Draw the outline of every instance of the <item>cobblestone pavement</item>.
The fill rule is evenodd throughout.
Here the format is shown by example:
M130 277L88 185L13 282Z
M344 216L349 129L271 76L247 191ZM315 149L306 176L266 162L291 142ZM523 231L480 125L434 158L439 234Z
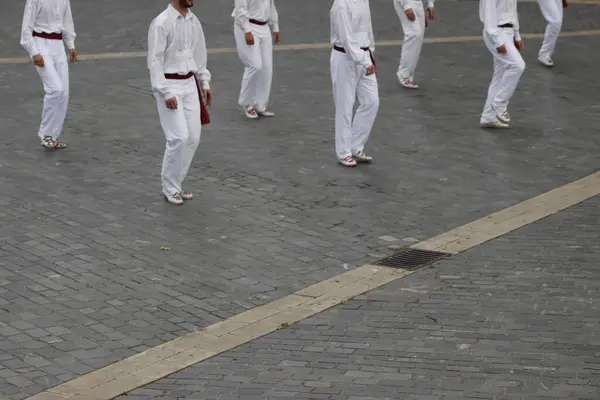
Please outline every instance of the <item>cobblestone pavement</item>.
M333 154L332 111L327 50L276 53L273 96L276 119L247 122L235 108L241 69L236 54L213 54L208 62L214 76L213 124L205 131L185 189L196 191L196 199L179 208L166 205L159 195L159 170L164 144L143 58L82 62L71 69L71 105L64 138L71 146L63 152L45 152L36 137L43 90L33 67L21 64L0 64L0 109L0 187L0 392L11 400L19 399L258 305L387 254L387 244L380 236L424 239L598 170L600 109L597 100L600 39L593 37L561 38L554 71L543 69L534 62L539 40L530 40L524 53L529 66L511 106L515 127L507 132L489 132L478 129L479 116L491 75L490 58L481 42L426 45L417 75L422 91L403 92L394 81L399 47L377 48L381 93L381 110L368 149L377 159L373 165L350 170L337 167ZM143 9L133 2L76 0L73 4L81 53L143 50L149 20L163 8L164 2L145 0ZM328 41L327 5L321 0L304 1L302 10L292 0L278 2L286 43L315 43ZM430 25L429 37L480 35L475 2L448 2L439 6L440 21ZM205 25L209 47L232 46L230 7L213 2L196 8ZM23 2L6 0L0 18L0 57L23 57L17 41ZM600 6L572 5L564 30L600 29ZM389 3L378 2L374 9L378 40L400 39L399 24ZM535 4L522 4L522 32L541 32L544 25Z
M334 400L457 400L470 399L513 400L600 399L600 268L599 218L600 196L570 209L447 260L298 323L122 396L117 400L209 400L321 399Z

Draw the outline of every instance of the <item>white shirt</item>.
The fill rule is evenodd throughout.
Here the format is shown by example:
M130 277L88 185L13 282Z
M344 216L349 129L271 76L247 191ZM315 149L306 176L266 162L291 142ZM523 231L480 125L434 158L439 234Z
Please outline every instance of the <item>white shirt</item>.
M263 22L269 22L272 26L274 32L279 32L279 28L278 13L273 0L235 0L232 16L236 24L242 28L247 33L251 31L249 19L252 19Z
M34 40L33 32L56 33L62 33L64 41L69 49L75 49L74 41L76 37L70 3L70 0L27 0L23 17L20 42L31 57L40 53L40 49L38 49Z
M331 27L331 44L336 46L343 47L355 63L367 67L372 64L369 52L360 49L368 47L371 51L375 51L375 44L372 25L369 0L335 0L330 11Z
M204 89L208 89L211 75L207 68L207 50L203 31L200 21L189 9L185 18L170 4L166 10L153 20L149 28L147 65L150 72L151 84L154 92L161 95L166 99L173 98L168 81L164 76L165 73L186 74L193 71Z
M480 18L484 25L484 30L491 37L496 48L504 44L501 34L503 28L499 28L499 25L509 24L513 24L515 40L521 40L519 32L519 22L517 8L517 0L480 0L480 6L479 8Z
M423 4L423 0L393 0L397 3L402 6L405 11L414 7L415 3L418 5L419 3ZM427 8L434 8L434 6L435 0L428 0L427 3Z

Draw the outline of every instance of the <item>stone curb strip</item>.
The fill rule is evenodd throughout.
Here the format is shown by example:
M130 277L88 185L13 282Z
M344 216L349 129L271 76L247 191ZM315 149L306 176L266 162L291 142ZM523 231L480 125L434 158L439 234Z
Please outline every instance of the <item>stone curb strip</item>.
M110 53L82 54L78 56L79 61L138 58L142 58L148 56L144 50L139 52L118 52ZM425 38L424 43L434 44L437 43L457 43L482 41L482 36L460 36L456 37ZM316 43L314 44L302 44L280 45L274 46L274 51L307 50L324 49L332 48L329 43ZM583 31L562 32L559 36L566 37L596 36L600 34L600 30L587 30ZM32 62L26 57L14 57L12 58L0 58L0 64L24 64ZM237 53L236 48L214 48L208 50L208 54L232 54ZM376 47L381 47L400 46L404 42L401 40L385 40L376 42ZM531 33L520 35L525 39L541 39L545 34Z
M323 281L280 299L237 315L221 322L211 325L200 331L188 334L96 371L50 389L28 399L35 400L108 400L204 360L328 309L352 297L379 287L411 273L408 271L369 265L365 265L330 279Z
M600 194L600 170L582 179L570 183L477 220L437 236L411 246L416 249L427 250L456 254L476 246L565 209Z
M27 399L35 400L109 400L190 366L328 309L354 297L416 272L372 265L364 265L301 290L293 294L247 311L198 331L183 336L91 373L57 386ZM588 176L427 240L414 244L412 248L456 254L549 216L600 194L600 171Z

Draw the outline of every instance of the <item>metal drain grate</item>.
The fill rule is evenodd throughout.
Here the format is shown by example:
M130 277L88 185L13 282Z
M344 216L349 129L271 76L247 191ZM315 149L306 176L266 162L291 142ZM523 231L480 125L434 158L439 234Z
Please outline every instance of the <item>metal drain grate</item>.
M401 268L409 270L415 270L423 267L450 256L452 254L446 253L410 248L375 262L375 265L384 266L394 268Z

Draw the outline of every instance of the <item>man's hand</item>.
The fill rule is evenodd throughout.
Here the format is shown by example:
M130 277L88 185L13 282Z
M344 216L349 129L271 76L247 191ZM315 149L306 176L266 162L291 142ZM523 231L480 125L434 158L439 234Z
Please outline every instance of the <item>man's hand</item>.
M44 66L44 60L41 54L37 54L32 57L32 59L33 63L37 66L41 68L45 67Z
M431 20L435 20L436 18L436 12L434 7L431 7L427 9L429 19Z
M204 90L206 99L206 102L207 106L211 106L212 104L212 90L209 88Z
M498 53L502 54L506 54L507 52L505 45L501 45L501 46L497 48Z
M568 6L568 1L566 0L562 0L562 2L563 8L567 8Z
M246 44L250 46L255 44L254 39L252 32L248 32L246 33L245 34L245 38Z
M367 72L366 75L368 76L376 73L376 69L375 65L371 65L367 68Z
M74 49L70 49L69 54L69 62L72 63L76 62L78 58L78 54L76 50Z
M404 11L407 17L410 21L414 21L416 20L416 16L413 10L414 9L408 9Z
M520 51L524 49L524 41L522 40L515 40L515 47Z
M280 32L274 32L274 41L275 43L279 43L280 41Z
M174 110L178 108L178 104L176 98L174 97L171 98L166 100L165 103L168 109Z

